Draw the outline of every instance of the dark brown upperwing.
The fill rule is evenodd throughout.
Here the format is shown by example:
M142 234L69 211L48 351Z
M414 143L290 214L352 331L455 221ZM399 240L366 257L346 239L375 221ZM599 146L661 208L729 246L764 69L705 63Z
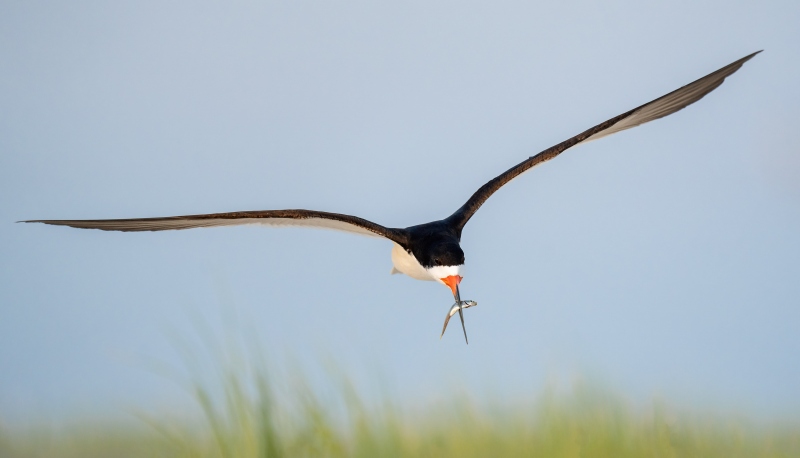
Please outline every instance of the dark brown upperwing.
M38 220L20 221L27 223L40 223L78 228L131 232L138 231L156 231L190 229L190 228L260 224L274 226L295 226L321 228L345 231L362 235L384 237L404 246L408 240L405 229L388 228L359 217L335 213L297 209L285 210L249 211L195 215L149 218L85 220Z
M485 184L475 192L465 204L446 220L460 230L488 198L496 191L511 180L534 166L552 159L566 150L582 142L598 139L674 113L697 101L716 88L729 76L738 70L743 64L761 51L757 51L693 82L648 103L608 120L565 141L549 148L513 167Z

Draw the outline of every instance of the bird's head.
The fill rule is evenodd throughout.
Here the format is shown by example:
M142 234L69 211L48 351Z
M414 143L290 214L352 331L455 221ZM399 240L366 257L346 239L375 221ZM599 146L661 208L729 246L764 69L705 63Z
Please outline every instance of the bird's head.
M464 255L463 251L457 243L449 242L445 242L431 245L426 252L427 258L423 260L422 264L433 279L449 287L456 300L460 300L459 296L458 285L463 277L459 274L464 263Z
M443 326L442 335L446 329L450 317L457 311L459 314L465 339L468 344L462 308L471 306L472 301L462 302L460 296L459 285L463 277L459 274L464 263L464 253L458 244L451 241L446 241L430 245L427 251L429 257L423 265L431 277L435 280L449 287L453 295L455 302L448 315Z

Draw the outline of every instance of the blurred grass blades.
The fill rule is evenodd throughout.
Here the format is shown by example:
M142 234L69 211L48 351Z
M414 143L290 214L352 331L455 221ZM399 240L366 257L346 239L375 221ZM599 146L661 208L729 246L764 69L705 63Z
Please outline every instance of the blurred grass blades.
M636 408L609 389L591 383L576 382L564 393L554 384L530 399L486 402L466 393L449 393L434 403L422 404L409 399L399 403L386 394L371 406L350 378L335 363L328 363L325 371L331 384L324 394L314 389L308 374L296 367L284 374L269 365L254 337L218 339L210 331L199 326L200 352L190 351L187 341L180 344L190 376L180 382L192 397L204 422L200 423L183 420L168 420L155 414L141 415L141 427L115 427L97 420L54 433L43 428L22 432L0 429L0 457L173 457L226 458L285 457L449 457L524 456L561 457L800 457L800 423L786 421L764 426L743 416L718 415L677 411L660 401L647 408ZM211 380L200 366L204 364L213 366Z

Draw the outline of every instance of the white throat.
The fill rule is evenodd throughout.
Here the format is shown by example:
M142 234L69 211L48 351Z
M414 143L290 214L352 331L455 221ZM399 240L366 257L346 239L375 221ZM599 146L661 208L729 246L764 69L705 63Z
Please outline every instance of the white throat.
M426 269L429 274L434 278L434 280L443 284L445 283L441 280L450 276L460 276L460 271L462 266L436 266Z

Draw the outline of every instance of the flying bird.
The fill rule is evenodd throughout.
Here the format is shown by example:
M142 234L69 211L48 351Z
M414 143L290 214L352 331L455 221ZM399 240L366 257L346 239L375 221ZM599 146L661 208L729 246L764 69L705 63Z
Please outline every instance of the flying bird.
M473 301L462 301L460 295L461 271L465 258L460 242L464 226L489 197L511 180L535 166L552 159L577 144L595 140L672 114L699 100L722 84L725 79L739 69L743 64L761 51L757 51L672 92L601 123L522 161L484 184L455 212L443 219L404 228L389 228L356 216L320 211L299 209L250 211L150 218L82 220L29 220L24 222L123 232L177 230L194 228L254 224L273 226L299 226L339 230L366 236L383 237L393 242L391 258L393 264L392 273L401 273L418 280L435 281L447 286L456 300L446 316L442 336L450 318L458 311L467 344L468 342L462 310L477 304Z

